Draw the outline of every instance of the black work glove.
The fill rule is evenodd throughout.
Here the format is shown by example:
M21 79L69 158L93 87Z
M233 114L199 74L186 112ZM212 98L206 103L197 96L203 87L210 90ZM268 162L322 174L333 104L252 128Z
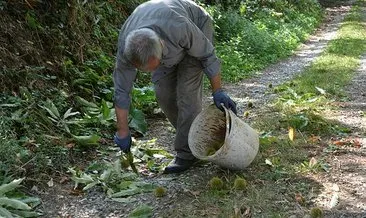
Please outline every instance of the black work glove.
M117 133L115 133L114 138L114 143L117 144L124 153L129 153L130 151L132 141L130 133L125 137L124 138L120 138Z
M230 109L237 115L236 103L221 89L217 89L212 95L213 95L213 99L216 106L218 108L222 111L224 111L224 110L221 104L222 104L228 109Z

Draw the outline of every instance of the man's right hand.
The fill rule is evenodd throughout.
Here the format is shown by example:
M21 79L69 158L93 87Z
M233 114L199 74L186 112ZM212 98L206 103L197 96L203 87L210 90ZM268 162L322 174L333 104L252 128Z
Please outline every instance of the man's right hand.
M126 153L130 152L131 145L132 141L130 133L125 137L121 138L118 135L118 133L115 133L114 138L114 143L118 145L123 152Z

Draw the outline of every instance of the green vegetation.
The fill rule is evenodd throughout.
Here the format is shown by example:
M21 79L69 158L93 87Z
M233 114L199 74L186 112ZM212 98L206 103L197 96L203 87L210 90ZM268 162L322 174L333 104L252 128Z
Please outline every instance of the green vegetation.
M153 208L149 206L145 205L141 205L136 208L129 214L129 218L137 218L152 217L153 213Z
M111 73L114 67L118 30L121 24L138 4L143 1L130 0L109 2L97 1L92 3L75 1L67 2L63 1L43 2L38 1L26 2L1 1L1 9L4 13L4 20L0 23L4 29L9 29L8 36L13 38L14 42L9 42L1 52L3 66L0 75L1 79L0 112L1 118L0 123L1 148L0 177L43 175L48 179L46 175L63 174L73 164L74 160L82 156L81 151L87 150L94 151L100 146L100 141L104 138L110 138L115 128L115 117L112 99L113 87ZM130 126L136 130L137 134L142 134L146 132L147 126L142 110L149 111L157 105L151 88L147 87L136 88L133 93L134 101L129 118ZM16 30L10 28L14 26Z
M285 112L283 120L285 125L295 127L297 130L304 131L308 134L329 134L346 133L350 131L347 127L337 124L326 119L322 112L331 106L332 101L337 100L342 100L345 96L343 89L349 82L360 63L360 57L366 50L366 32L363 26L360 26L362 19L359 7L355 6L339 30L337 39L331 41L326 50L317 60L300 75L292 81L285 84L279 89L279 93L280 97L276 107Z
M111 1L81 2L74 0L67 3L63 1L54 1L50 3L34 1L26 2L1 1L1 10L7 12L1 25L7 27L16 26L17 30L8 34L15 34L13 46L1 51L2 61L4 65L0 74L2 91L0 96L1 132L0 153L4 155L0 164L1 176L28 176L44 173L51 175L57 172L63 174L83 150L94 151L100 147L100 141L110 137L114 131L115 116L112 101L113 87L111 75L114 66L118 29L134 8L143 1L136 0L122 1ZM281 0L275 3L249 2L241 4L235 1L216 5L205 6L215 19L216 29L217 52L223 60L223 75L226 80L237 81L252 74L257 70L274 61L287 55L314 29L321 17L321 9L316 2L308 0L303 3L290 3ZM151 115L157 104L149 80L149 75L140 73L133 94L133 107L130 111L130 125L139 136L148 130L144 115Z
M0 79L1 83L0 106L0 180L4 183L20 177L33 178L40 182L48 181L53 177L71 176L76 188L86 191L95 186L101 186L109 197L118 202L129 202L134 200L131 196L146 191L153 192L152 184L143 184L135 174L131 174L128 163L122 157L121 162L94 160L101 156L108 158L116 153L110 140L115 130L115 117L113 105L113 86L111 74L114 67L118 30L125 19L142 0L112 1L31 1L8 1L0 0L0 11L5 13L0 24L5 31L0 37L5 42L4 49L0 49L1 62ZM225 81L235 82L253 75L265 66L287 56L311 33L321 20L322 10L319 4L314 0L294 1L218 1L222 4L204 5L215 20L217 53L223 61L223 77ZM299 170L293 164L294 160L298 164L307 160L304 152L297 152L299 146L283 138L271 135L269 129L263 129L261 152L268 162L259 166L260 178L267 182L263 187L257 184L252 184L253 177L246 175L239 175L248 179L252 187L247 190L253 204L265 205L260 198L264 193L279 194L280 190L269 190L273 181L293 177L288 174ZM151 116L157 105L151 84L149 74L139 73L133 92L133 102L128 121L135 137L145 135L148 127L144 117ZM148 142L146 146L137 145L133 153L139 165L154 173L160 172L163 166L161 158L171 158L167 152L154 147L154 142ZM298 131L302 127L311 129L313 125L332 130L347 131L342 127L329 126L326 121L319 123L318 117L308 116L310 112L306 111L301 114L287 114L280 119L284 122L266 126L280 128L289 123ZM361 43L363 39L345 40L336 42L329 51L330 56L340 52L354 52L354 48L340 51L339 46L351 45L355 42ZM284 99L294 99L293 93L302 96L309 92L299 79L295 83L301 90L293 87L288 96L282 95ZM234 190L228 190L221 179L221 189L207 195L209 202L214 200L211 195L222 196ZM342 85L332 88L317 84L327 92L324 97ZM349 56L344 59L351 61L348 70L353 69L355 57ZM228 176L224 181L233 184L234 177ZM142 211L152 213L150 208L142 207ZM319 72L329 70L319 65ZM307 97L300 97L298 101L308 101ZM298 186L294 185L289 190L297 190ZM351 18L349 23L351 29L354 24Z
M33 211L35 207L40 204L40 199L31 197L28 197L21 193L18 193L16 189L20 187L20 183L25 179L17 179L5 184L0 186L0 217L37 217L41 215L41 213Z

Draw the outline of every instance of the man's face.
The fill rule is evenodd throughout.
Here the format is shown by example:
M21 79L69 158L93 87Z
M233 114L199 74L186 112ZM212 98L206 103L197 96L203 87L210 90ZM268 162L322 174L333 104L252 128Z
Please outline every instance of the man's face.
M159 59L155 57L150 57L148 62L147 66L143 68L139 67L138 68L143 71L148 72L152 72L154 71L159 67L160 63L160 59Z

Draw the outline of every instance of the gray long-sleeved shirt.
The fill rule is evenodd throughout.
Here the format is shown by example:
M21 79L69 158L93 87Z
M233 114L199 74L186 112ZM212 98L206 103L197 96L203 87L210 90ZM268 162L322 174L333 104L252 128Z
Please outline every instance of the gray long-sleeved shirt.
M185 55L189 55L196 58L201 61L203 70L210 79L220 71L220 61L215 54L213 45L201 30L210 17L206 11L191 0L153 0L142 4L136 8L126 21L119 32L117 59L115 69L113 75L115 91L114 96L115 103L119 108L128 109L130 105L130 94L136 75L136 68L130 64L124 56L124 44L128 33L134 30L144 28L149 28L155 31L164 42L162 59L158 68L152 75L152 81L155 82L169 73L173 73L178 63L183 60Z

